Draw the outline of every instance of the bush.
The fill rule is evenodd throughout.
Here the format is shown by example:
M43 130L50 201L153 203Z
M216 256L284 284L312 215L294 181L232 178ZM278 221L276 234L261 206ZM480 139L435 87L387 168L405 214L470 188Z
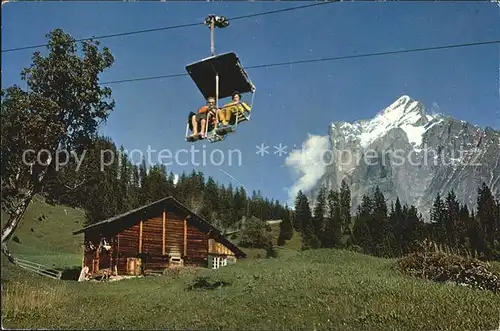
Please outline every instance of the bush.
M272 236L270 227L263 221L255 217L251 217L245 221L241 232L240 243L239 243L241 247L250 248L263 248L265 249L269 241L272 240Z
M495 293L500 293L500 276L493 271L490 264L473 258L439 252L434 252L429 251L425 252L415 252L397 260L397 268L405 274L428 279L439 282L453 282L459 285L493 291Z

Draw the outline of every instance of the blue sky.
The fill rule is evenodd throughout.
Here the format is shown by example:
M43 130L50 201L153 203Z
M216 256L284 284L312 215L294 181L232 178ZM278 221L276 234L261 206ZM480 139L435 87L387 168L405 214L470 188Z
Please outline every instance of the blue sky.
M281 143L289 153L294 145L298 148L311 135L326 136L331 121L353 121L372 117L403 94L424 102L430 109L435 102L443 113L484 126L500 128L499 97L499 44L462 48L247 70L257 89L252 120L243 124L222 143L199 142L192 146L198 150L191 161L186 153L179 154L178 161L186 165L175 164L175 151L192 148L184 139L187 113L205 102L189 76L111 85L117 106L101 132L129 150L139 150L146 155L148 146L157 152L151 154L153 163L157 161L159 150L168 149L172 155L166 168L176 173L197 169L223 183L243 184L248 191L261 190L264 196L284 201L288 200L288 189L298 180L294 170L285 166L286 155L276 155L273 146ZM215 31L216 53L235 51L244 66L290 61L493 40L500 37L499 9L496 4L485 2L392 2L386 3L345 2L233 21L228 28ZM2 5L2 49L47 43L44 35L54 28L61 28L76 38L81 38L202 21L210 13L232 17L301 5L305 2L95 2L69 2L19 2ZM110 48L116 60L114 66L102 75L102 82L185 72L186 65L210 55L209 29L203 26L103 39L102 44ZM2 86L19 83L19 72L30 63L31 50L2 53ZM268 155L256 155L256 146L262 143L270 146ZM225 157L221 166L210 165L210 154L218 163L221 153ZM202 165L204 151L207 164ZM229 150L239 150L230 155Z

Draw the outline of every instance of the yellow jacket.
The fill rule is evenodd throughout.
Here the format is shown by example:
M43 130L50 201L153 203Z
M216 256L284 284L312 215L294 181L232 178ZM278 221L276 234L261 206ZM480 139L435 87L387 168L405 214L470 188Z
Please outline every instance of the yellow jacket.
M239 109L238 105L241 105L245 111L250 111L251 109L249 105L243 101L240 101L236 103L232 102L230 102L226 104L225 104L223 108L230 109L229 107L234 106L236 109L231 109L232 112L236 112L237 109L238 107Z

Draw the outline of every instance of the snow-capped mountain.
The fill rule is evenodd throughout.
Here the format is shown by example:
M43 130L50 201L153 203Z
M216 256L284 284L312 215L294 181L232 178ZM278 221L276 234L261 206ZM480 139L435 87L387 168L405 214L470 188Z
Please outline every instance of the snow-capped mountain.
M325 185L329 188L338 189L342 180L346 180L350 186L353 200L353 213L364 194L370 194L378 185L389 201L393 201L398 196L402 202L416 205L422 214L427 218L433 200L438 192L444 195L453 188L459 199L471 207L475 207L478 186L484 180L494 192L500 192L500 132L489 128L483 129L472 124L439 114L428 114L424 105L408 96L402 96L370 120L361 120L353 123L335 122L330 125L329 132L330 147L333 157L326 167L325 172L310 194L313 201L320 185Z

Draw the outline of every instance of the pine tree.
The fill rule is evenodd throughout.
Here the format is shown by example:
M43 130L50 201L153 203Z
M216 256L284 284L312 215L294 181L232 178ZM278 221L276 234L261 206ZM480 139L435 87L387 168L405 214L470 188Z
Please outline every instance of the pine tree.
M371 229L371 225L373 218L373 211L374 205L372 200L369 196L365 195L362 198L362 203L358 206L354 224L353 229L353 234L351 235L350 242L355 245L361 247L364 253L369 254L373 254L374 250L374 240L372 236Z
M176 199L182 203L187 204L189 193L189 187L188 178L185 172L183 171L180 175L176 185Z
M163 190L165 194L165 198L167 196L175 196L175 192L174 177L173 173L169 172L171 173L169 174L165 165L161 165L161 171L163 179L162 181L164 188Z
M158 165L154 165L149 169L149 173L144 177L143 183L143 187L141 189L142 196L142 200L143 204L147 204L164 198L170 195L168 188L167 181L167 176L166 169Z
M218 199L217 204L218 207L216 212L217 214L217 220L218 224L221 224L219 226L225 227L228 223L226 219L227 217L226 209L227 207L227 193L225 185L222 182L221 184L217 186L217 195Z
M204 215L208 220L212 221L212 214L220 210L219 205L219 192L217 184L213 178L210 175L205 186L204 197L204 202L205 207L204 211L205 215Z
M408 246L408 240L407 235L409 228L407 221L407 211L405 208L405 213L403 212L403 208L399 199L397 197L395 204L391 206L391 210L389 218L394 235L392 244L391 244L394 249L396 254L403 254L404 248Z
M401 254L408 254L416 248L417 243L424 239L425 235L425 225L421 216L415 206L411 205L409 207L405 205L403 209L404 221L404 225L402 229L403 233L403 242L401 246L402 248Z
M259 190L256 193L255 189L252 193L252 196L250 204L250 215L258 218L262 219L262 207L263 199L261 194Z
M341 233L349 233L351 229L352 224L351 223L351 194L350 189L345 180L342 180L340 190L339 201L340 199L340 217Z
M176 181L174 173L171 171L170 171L168 176L168 180L167 180L170 187L172 187L173 190L175 190L175 185L176 185L175 181Z
M291 222L289 218L287 217L282 217L281 220L282 220L280 224L278 242L278 246L282 246L285 244L286 240L290 240L292 238L293 234L293 227Z
M120 165L119 169L120 173L119 178L119 187L120 193L117 198L120 202L120 211L125 212L136 207L137 207L137 202L136 191L134 187L134 169L132 164L128 158L124 150L124 146L120 146L120 150L119 154L120 160Z
M392 256L394 250L391 244L394 240L392 239L393 235L388 218L388 213L387 206L384 195L381 192L378 186L377 186L374 193L373 200L374 204L373 209L373 220L371 223L370 231L375 245L375 255L380 256Z
M470 249L474 254L474 255L478 257L483 256L488 253L487 244L485 238L484 233L477 217L473 210L469 218L469 222L467 228L467 234L470 245Z
M134 201L137 208L140 204L140 172L139 168L135 163L132 168L133 176L133 183L132 185L134 193L134 197L135 197Z
M457 245L458 231L457 227L460 210L459 202L457 201L456 196L453 190L451 190L446 198L445 204L445 208L444 223L446 234L446 243L451 247L456 247Z
M145 179L146 179L147 173L148 168L146 164L145 158L143 157L140 165L139 166L139 175L140 187L143 187Z
M244 187L240 187L239 194L240 194L240 198L243 204L243 209L241 210L240 211L239 219L243 218L244 216L248 215L249 211L249 198L247 195L247 193Z
M282 207L279 201L280 200L275 200L273 205L272 206L272 219L282 219Z
M295 210L292 209L294 208L289 208L288 211L288 216L292 225L293 229L293 231L297 231L298 233L297 227L296 229L297 223Z
M302 247L304 249L318 248L319 244L317 238L315 237L313 223L312 218L312 214L307 197L300 191L299 191L296 198L295 205L295 210L297 221L301 225Z
M203 190L205 185L204 180L203 173L192 170L190 174L186 177L186 181L183 185L184 200L184 204L191 210L197 214L201 214L203 210L204 206L204 194Z
M260 218L263 220L268 220L272 218L271 211L271 210L269 207L271 203L268 198L265 198L262 200Z
M477 207L477 217L483 231L485 240L489 250L494 250L495 240L496 226L497 222L495 218L496 214L496 204L493 196L489 187L483 182L481 187L478 188Z
M462 205L460 208L457 226L456 228L457 230L457 246L461 248L462 249L470 249L470 244L467 231L469 223L470 223L470 214L467 205Z
M339 193L331 189L328 194L327 201L327 215L325 221L325 230L322 236L323 240L323 246L327 248L340 247L341 245L342 234L341 225L341 210Z
M325 222L326 206L326 187L322 186L319 190L316 203L314 210L313 217L313 229L315 237L320 241L320 246L323 246L324 239L323 235Z
M438 193L432 207L431 212L431 221L433 225L432 228L432 240L438 243L443 244L447 241L445 222L446 213L445 206L443 202L439 193Z
M244 198L241 193L241 191L238 187L234 192L232 204L234 209L233 212L234 217L236 221L239 221L246 213L246 204Z
M95 140L91 148L87 151L82 170L91 175L94 180L83 188L85 199L80 203L86 212L86 223L91 224L106 219L115 215L122 211L120 207L120 201L118 197L121 193L118 172L119 158L114 157L118 154L115 145L111 139L102 137ZM101 151L111 151L108 153L102 153L102 164L108 165L101 168Z
M227 188L226 191L226 223L229 229L230 228L234 228L237 222L237 217L234 204L235 200L234 201L235 190L231 183L229 183Z

